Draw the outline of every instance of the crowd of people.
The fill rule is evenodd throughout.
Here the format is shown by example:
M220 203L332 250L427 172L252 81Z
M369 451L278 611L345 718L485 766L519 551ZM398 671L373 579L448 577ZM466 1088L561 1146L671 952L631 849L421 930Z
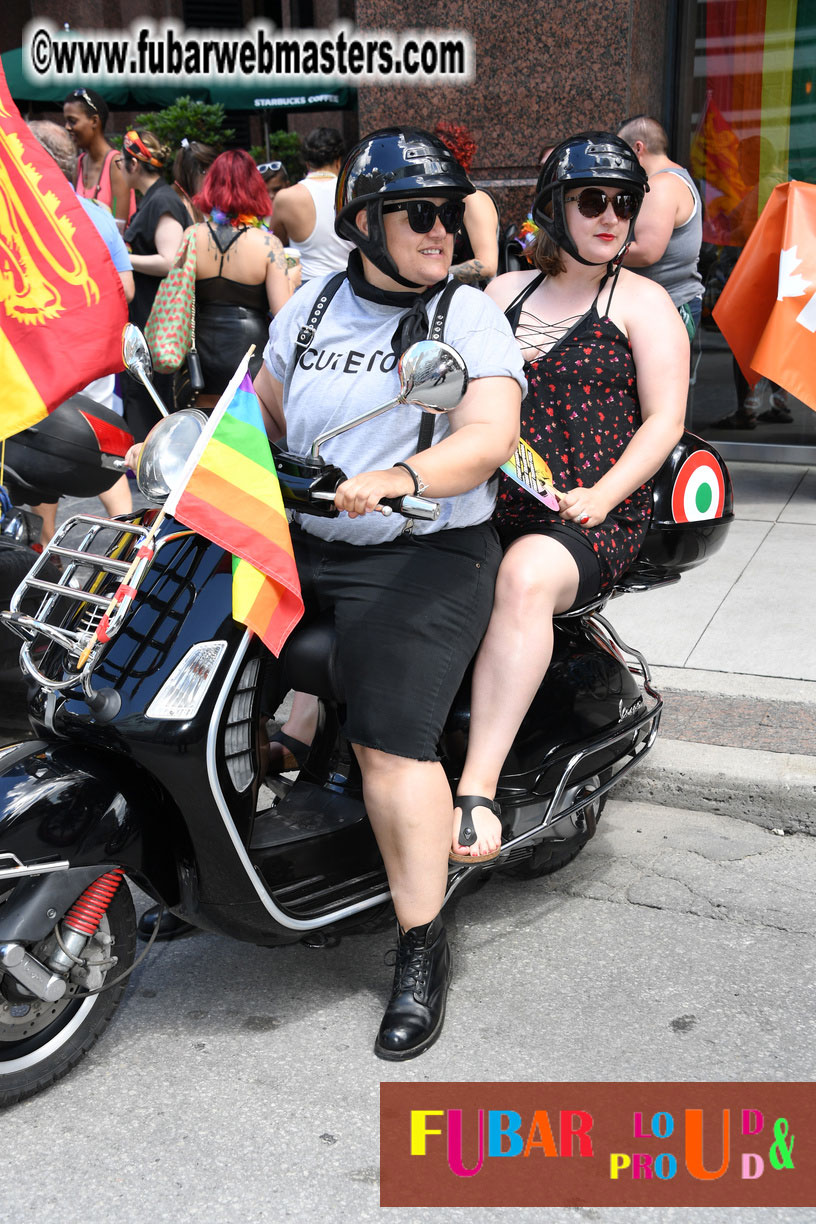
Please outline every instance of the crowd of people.
M449 864L488 862L501 852L501 807L496 795L503 762L551 658L554 615L583 606L610 588L637 556L651 513L651 478L682 434L689 374L689 335L698 318L699 281L684 276L700 206L693 185L662 149L653 119L629 120L622 132L590 131L552 142L543 153L531 214L534 235L526 269L496 276L500 222L496 201L467 177L474 147L463 127L443 123L432 133L409 127L382 129L345 152L337 133L321 128L304 141L307 177L291 186L281 163L254 164L248 154L188 145L175 156L176 191L162 175L173 154L146 131L127 132L120 157L108 157L102 111L91 91L75 91L66 103L66 120L91 106L70 131L88 157L85 187L109 178L116 205L132 190L139 201L124 230L136 285L130 315L141 326L191 224L195 226L197 339L205 377L204 408L213 404L249 343L256 344L255 386L270 436L305 454L318 434L397 393L397 358L444 308L444 339L464 356L470 379L460 406L438 419L431 438L417 433L416 413L391 414L325 443L324 457L349 474L336 493L337 519L294 515L291 530L307 613L332 608L346 693L345 734L360 764L367 811L385 864L398 923L395 979L374 1049L385 1060L413 1058L436 1040L442 1028L452 961L442 914ZM453 795L436 750L451 702L475 654L469 750L457 794ZM521 436L549 463L559 507L552 511L496 470L511 457ZM296 767L315 729L315 701L300 693L272 751L273 769ZM337 271L345 273L321 316L318 349L340 355L330 363L300 361L304 319ZM379 514L381 499L419 493L442 503L439 519L413 524ZM124 415L141 438L156 416L129 392ZM183 926L170 914L160 934L174 936ZM301 256L294 275L283 250L293 246ZM152 930L156 912L143 918L142 934Z

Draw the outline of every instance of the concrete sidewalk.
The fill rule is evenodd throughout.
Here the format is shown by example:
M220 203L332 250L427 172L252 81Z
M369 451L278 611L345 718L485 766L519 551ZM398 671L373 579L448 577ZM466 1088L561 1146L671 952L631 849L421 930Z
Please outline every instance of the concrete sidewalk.
M608 606L607 615L624 639L642 651L653 669L653 679L665 702L660 738L647 758L615 792L616 796L733 815L788 832L816 832L816 637L812 625L816 594L816 468L741 462L729 464L735 489L735 521L720 552L667 589L619 599Z

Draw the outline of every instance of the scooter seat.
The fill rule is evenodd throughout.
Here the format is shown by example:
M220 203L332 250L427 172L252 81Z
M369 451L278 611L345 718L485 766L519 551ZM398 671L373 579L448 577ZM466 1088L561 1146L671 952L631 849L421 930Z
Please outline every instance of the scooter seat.
M327 613L294 630L286 645L282 659L284 681L288 688L313 694L323 699L341 703L345 700L343 679L340 671L333 617Z

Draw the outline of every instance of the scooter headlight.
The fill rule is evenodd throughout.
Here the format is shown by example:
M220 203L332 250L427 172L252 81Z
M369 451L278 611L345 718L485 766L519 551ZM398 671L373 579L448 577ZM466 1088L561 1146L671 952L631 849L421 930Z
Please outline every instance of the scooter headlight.
M177 412L163 419L155 425L146 438L138 458L136 472L138 485L144 496L155 502L163 502L177 484L186 462L208 421L206 414L198 410L189 409Z
M161 688L147 709L145 716L165 720L187 721L196 715L205 697L227 645L223 640L199 643L190 649Z

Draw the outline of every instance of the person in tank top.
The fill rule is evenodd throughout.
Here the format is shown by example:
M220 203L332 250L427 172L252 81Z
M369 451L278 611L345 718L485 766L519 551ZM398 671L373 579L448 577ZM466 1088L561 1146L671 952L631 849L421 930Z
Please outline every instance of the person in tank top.
M78 195L104 206L114 215L121 234L136 209L136 199L118 163L119 154L106 139L104 131L109 115L108 107L101 95L92 89L77 88L68 95L63 105L65 126L79 151L76 188Z
M490 191L478 189L465 200L464 224L455 236L454 251L454 262L451 267L451 275L457 280L482 287L498 273L500 220L498 206ZM470 173L476 150L475 142L467 128L457 123L441 121L435 125L434 133L453 154L466 173Z
M492 616L475 665L467 759L459 786L452 838L453 861L489 860L500 854L501 810L495 798L500 772L524 716L549 666L553 644L553 616L584 605L611 586L638 554L652 509L650 480L682 434L688 381L689 341L684 326L665 289L621 267L620 262L648 182L630 147L610 133L592 132L573 137L556 146L541 171L532 212L539 229L531 254L534 270L512 272L494 279L485 291L507 314L524 358L529 391L522 406L521 435L550 466L560 510L550 510L502 474L495 519L505 551L498 575Z
M335 230L335 197L338 173L344 152L344 144L339 132L328 128L316 128L305 138L302 149L307 168L307 175L301 182L280 191L275 197L272 229L283 245L296 248L299 254L303 282L345 269L352 244L339 237Z
M627 120L617 134L630 145L649 180L649 190L638 218L635 238L624 259L625 266L662 285L680 312L692 337L698 325L702 308L703 284L697 269L702 238L702 203L695 183L685 168L668 158L668 135L658 121L644 114Z
M195 404L206 411L214 406L251 343L256 345L250 367L253 377L259 371L268 335L270 313L273 317L291 296L293 285L288 275L281 242L261 225L268 206L267 188L250 155L241 150L223 152L215 159L192 202L206 218L194 228L196 235L196 343L205 385Z

